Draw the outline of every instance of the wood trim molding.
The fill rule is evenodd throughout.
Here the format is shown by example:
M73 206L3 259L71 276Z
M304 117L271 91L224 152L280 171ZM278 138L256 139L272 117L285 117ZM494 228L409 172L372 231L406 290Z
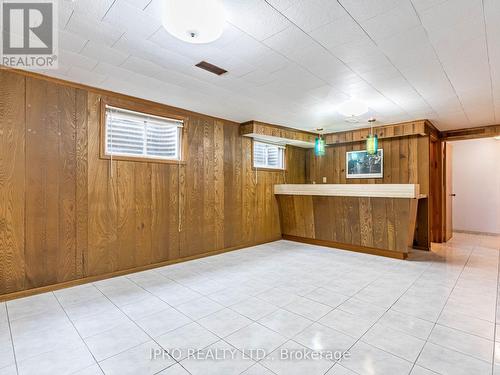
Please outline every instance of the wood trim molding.
M106 105L110 106L147 114L159 116L183 121L183 126L182 130L180 150L181 158L180 160L167 160L143 157L113 156L112 160L166 164L185 164L187 159L188 143L187 137L189 124L189 117L176 114L162 108L147 108L143 105L137 103L133 101L121 100L110 97L102 97L100 101L99 126L99 155L100 159L110 160L112 156L105 154L105 133L106 111Z
M202 254L185 257L133 268L95 276L91 276L66 282L46 286L0 295L0 302L2 302L25 297L67 288L98 281L113 277L122 276L165 266L202 258L238 250L250 246L255 246L276 241L282 239L280 236L271 240L258 242L254 244L246 244L208 252Z
M394 138L408 136L434 136L439 138L439 132L429 120L419 120L417 121L413 121L395 124L373 127L373 134L377 134L379 139ZM325 140L328 145L352 143L365 141L368 136L372 131L370 127L348 131L333 133L329 133L325 135Z
M490 125L492 126L475 127L452 130L449 130L441 132L441 136L442 140L447 141L453 141L473 139L486 138L500 136L500 125Z
M346 250L368 254L381 256L393 258L402 260L407 259L408 253L399 252L366 247L347 244L324 240L315 239L295 236L289 235L283 235L283 239L297 242L328 247L339 249Z

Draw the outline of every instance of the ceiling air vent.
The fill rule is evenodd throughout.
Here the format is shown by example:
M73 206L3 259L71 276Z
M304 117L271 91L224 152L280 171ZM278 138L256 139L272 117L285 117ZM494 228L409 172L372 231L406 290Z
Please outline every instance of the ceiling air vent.
M209 63L205 61L201 61L201 62L195 65L195 66L200 68L217 75L219 76L224 74L228 72L227 71L219 67Z

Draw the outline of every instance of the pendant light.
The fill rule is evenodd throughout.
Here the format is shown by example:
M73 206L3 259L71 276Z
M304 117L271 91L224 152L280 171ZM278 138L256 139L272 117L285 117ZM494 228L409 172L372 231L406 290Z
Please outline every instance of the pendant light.
M376 120L375 118L371 118L367 121L371 124L370 130L370 134L367 136L366 141L366 146L367 154L370 155L376 155L378 152L378 136L377 134L373 134L373 124Z
M318 133L318 135L315 140L315 155L318 156L324 156L326 152L326 143L321 134L322 133ZM322 127L318 129L315 129L319 132L323 131Z
M170 34L183 41L190 43L197 44L210 43L220 38L223 32L225 24L225 12L223 7L222 0L160 0L163 2L162 19L163 26Z

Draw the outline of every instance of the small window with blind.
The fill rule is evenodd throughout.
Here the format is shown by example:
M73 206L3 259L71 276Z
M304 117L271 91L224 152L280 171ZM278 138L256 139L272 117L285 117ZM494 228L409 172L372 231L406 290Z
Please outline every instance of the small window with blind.
M104 150L105 156L121 158L131 158L144 159L152 161L177 161L181 160L181 139L182 135L183 121L129 110L112 106L106 105L105 109Z
M257 141L253 141L253 164L254 168L271 169L281 170L285 169L285 148L284 146L268 143Z

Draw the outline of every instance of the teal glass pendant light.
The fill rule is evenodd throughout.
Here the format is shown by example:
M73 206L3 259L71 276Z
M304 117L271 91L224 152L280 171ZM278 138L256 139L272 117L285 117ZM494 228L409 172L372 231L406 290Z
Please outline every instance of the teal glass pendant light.
M318 134L318 136L315 140L315 155L318 156L324 156L326 152L326 143L321 134ZM324 129L317 129L318 132L322 131Z
M370 155L376 155L378 151L378 136L375 134L373 134L373 124L376 120L372 118L368 120L372 125L370 132L366 139L366 146L367 154Z

